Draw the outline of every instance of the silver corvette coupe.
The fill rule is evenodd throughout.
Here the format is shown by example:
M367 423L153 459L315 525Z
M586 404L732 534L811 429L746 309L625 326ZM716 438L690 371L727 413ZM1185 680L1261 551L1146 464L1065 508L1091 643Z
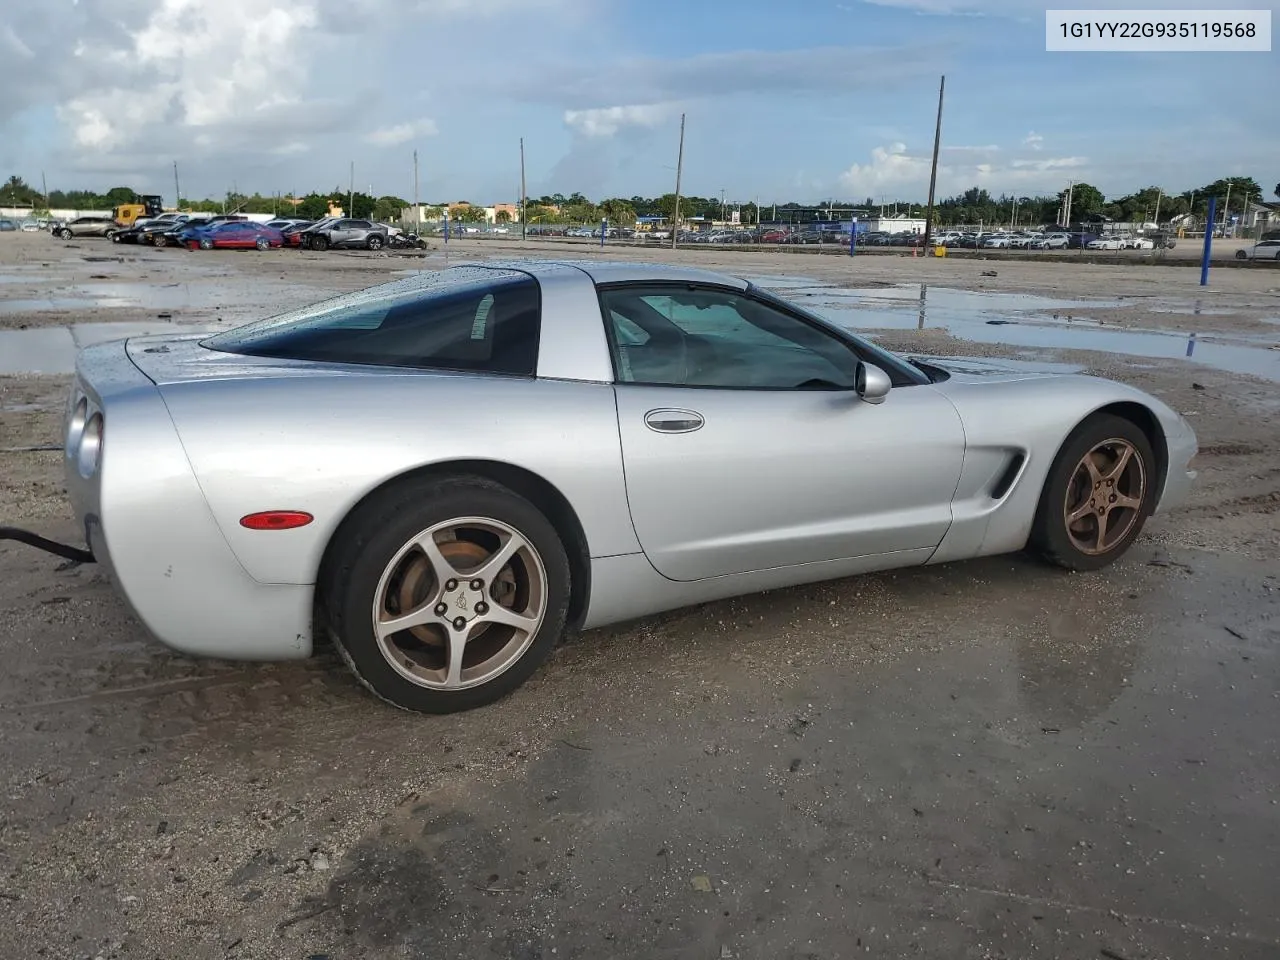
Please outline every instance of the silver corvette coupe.
M890 568L939 563L1030 548L1068 570L1093 570L1116 560L1136 538L1147 517L1186 496L1197 439L1187 421L1159 400L1123 384L1081 375L1027 375L986 361L901 358L742 279L672 265L524 260L466 264L399 280L214 335L143 337L83 349L68 402L65 452L68 488L90 547L141 622L165 644L194 655L233 659L307 658L316 636L331 637L358 678L377 695L403 708L442 714L490 703L525 682L563 634L719 598Z

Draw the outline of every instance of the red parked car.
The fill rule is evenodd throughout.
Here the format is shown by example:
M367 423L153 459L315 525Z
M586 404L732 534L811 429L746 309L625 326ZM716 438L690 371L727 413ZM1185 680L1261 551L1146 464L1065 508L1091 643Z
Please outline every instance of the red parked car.
M238 249L256 248L262 250L283 245L283 235L279 230L252 221L234 221L214 224L209 227L196 230L187 240L188 249L213 249L217 248Z

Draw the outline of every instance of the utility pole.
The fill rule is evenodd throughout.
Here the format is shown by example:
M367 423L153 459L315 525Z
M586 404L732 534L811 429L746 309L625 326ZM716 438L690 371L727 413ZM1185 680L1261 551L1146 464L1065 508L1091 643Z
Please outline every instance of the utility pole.
M941 125L945 84L945 75L942 75L940 85L931 172L923 245L924 249L928 249L930 241L935 200L936 180L939 153Z
M41 171L42 189L42 197L45 210L50 210L50 205L48 197L47 184L44 170Z
M1232 184L1229 180L1223 211L1222 225L1224 237L1226 236L1226 228L1229 217L1229 208Z
M173 163L173 167L175 186L175 211L180 207L180 191L178 173L178 166L176 160Z
M682 113L681 118L675 198L671 238L671 248L676 250L678 233L680 198L685 122L685 114Z
M1016 195L1014 196L1011 220L1011 229L1016 231L1018 199Z
M1162 197L1162 188L1158 188L1158 193L1153 220L1157 229L1159 226L1159 213Z
M1064 204L1063 225L1069 229L1071 224L1073 202L1074 180L1069 180Z
M523 137L520 137L520 146L521 188L520 186L521 202L520 210L521 214L521 236L522 240L527 240L527 224L528 220L527 207L527 192L525 170L525 159Z
M419 181L418 158L418 152L415 148L413 152L413 186L415 221L415 233L421 234L421 211L419 199Z
M349 197L349 207L346 213L347 218L354 217L354 161L352 160L350 164Z

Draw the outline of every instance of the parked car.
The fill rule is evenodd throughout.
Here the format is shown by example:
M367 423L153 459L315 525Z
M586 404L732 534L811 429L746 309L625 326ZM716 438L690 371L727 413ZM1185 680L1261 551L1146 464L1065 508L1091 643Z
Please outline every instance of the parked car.
M310 228L336 218L324 218L318 221L302 221L282 229L282 233L284 240L284 245L290 247L302 247L306 231Z
M1118 250L1123 248L1123 241L1117 237L1104 236L1089 240L1085 247L1090 250Z
M131 227L117 231L112 237L113 242L145 244L155 244L157 237L165 232L188 222L192 216L188 214L167 214L162 217L140 220Z
M210 216L191 216L188 220L170 226L157 232L152 235L152 244L157 247L176 246L183 246L181 235L186 231L209 225L211 221Z
M52 228L51 232L60 239L68 240L74 237L100 237L109 238L120 229L113 218L100 216L80 216Z
M265 250L283 245L283 237L280 231L259 223L248 221L231 221L210 224L195 228L189 236L184 232L183 243L190 249L252 249Z
M1260 240L1251 247L1238 249L1235 254L1236 259L1247 260L1268 260L1275 261L1280 260L1280 238L1271 240Z
M336 218L328 223L319 223L303 231L304 239L302 245L313 250L324 250L330 248L362 248L377 251L386 245L389 231L387 227L365 219L345 218Z
M0 232L17 232L19 229L18 225L12 220L7 219L0 219Z
M903 358L741 278L667 264L531 260L448 268L398 280L203 338L186 334L135 338L87 347L78 355L65 428L65 486L93 553L144 624L164 642L191 655L262 660L308 657L317 623L372 692L401 707L438 714L477 707L516 689L539 667L566 629L591 628L716 599L872 571L1031 549L1069 571L1099 570L1126 553L1151 513L1175 507L1190 491L1196 439L1190 423L1167 404L1135 387L1091 376L1032 372L994 360ZM573 449L556 442L573 424Z

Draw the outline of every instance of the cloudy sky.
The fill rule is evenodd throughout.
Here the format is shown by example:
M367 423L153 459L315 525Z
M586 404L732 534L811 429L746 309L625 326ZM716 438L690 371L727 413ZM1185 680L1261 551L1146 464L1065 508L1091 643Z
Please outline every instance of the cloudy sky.
M126 186L171 197L176 159L185 196L220 196L229 188L267 193L346 187L353 160L357 188L412 198L412 150L419 150L422 200L509 201L519 190L519 137L525 140L529 194L581 191L591 197L653 195L673 190L680 114L687 114L683 191L732 199L922 198L926 193L939 74L948 76L939 189L945 195L976 185L1022 193L1057 192L1069 178L1088 180L1113 197L1154 182L1177 192L1229 174L1255 176L1268 190L1280 177L1280 53L1069 54L1045 52L1045 5L1039 0L220 0L18 0L0 17L0 173L63 189ZM1080 7L1276 8L1275 0L1095 0Z

